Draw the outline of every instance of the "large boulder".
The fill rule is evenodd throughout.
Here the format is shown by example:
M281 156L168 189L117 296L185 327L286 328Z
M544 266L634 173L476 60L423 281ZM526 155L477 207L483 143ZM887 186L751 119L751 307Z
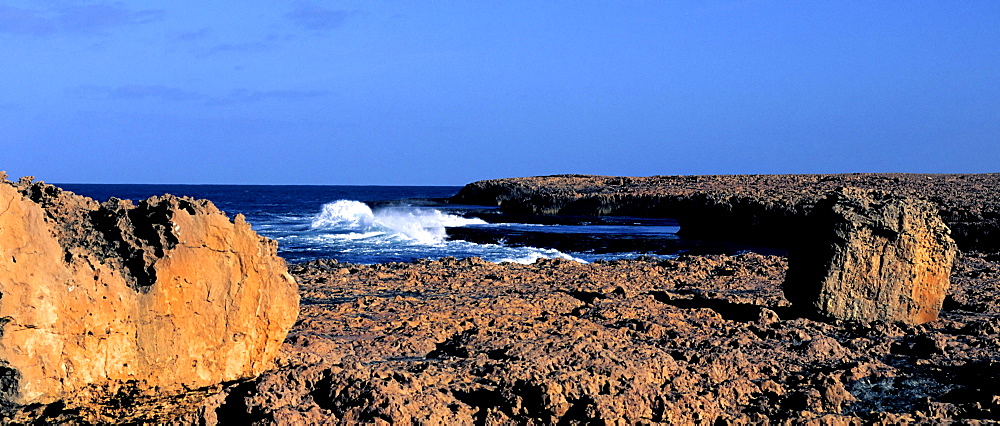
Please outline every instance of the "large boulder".
M103 204L26 178L15 185L0 179L0 401L7 404L47 403L58 400L97 399L125 391L131 394L167 394L255 376L269 368L298 312L297 285L276 253L276 243L256 234L239 214L232 221L209 201L170 196L154 197L138 203L113 199Z
M865 321L895 321L916 324L936 320L949 287L949 278L957 248L935 206L926 201L895 196L884 192L841 187L816 204L808 219L808 226L801 234L802 244L789 252L789 268L785 285L786 296L793 304L828 318Z

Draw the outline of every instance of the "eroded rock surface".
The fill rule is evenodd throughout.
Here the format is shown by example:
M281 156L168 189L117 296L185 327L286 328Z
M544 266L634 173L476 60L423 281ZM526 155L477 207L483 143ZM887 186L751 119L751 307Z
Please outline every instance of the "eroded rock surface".
M114 199L102 204L46 184L23 179L16 185L0 180L0 363L0 398L5 404L105 401L112 397L172 394L254 376L273 366L273 359L298 313L298 289L283 260L276 256L276 243L256 235L240 214L232 222L210 202L170 196L154 197L136 204Z
M737 256L686 256L668 260L644 259L586 264L560 260L542 260L532 265L494 264L475 259L366 265L320 261L291 266L303 289L302 315L285 344L280 368L226 389L180 421L241 424L354 424L358 423L453 424L883 424L994 421L1000 418L997 390L989 384L1000 377L1000 318L996 315L1000 291L995 285L1000 265L989 256L969 255L961 260L955 285L964 298L948 304L939 320L919 325L814 320L797 316L781 291L786 263L782 257L746 254Z
M841 188L816 204L809 217L809 229L803 233L801 244L789 254L790 267L785 288L786 295L794 304L808 307L829 318L863 321L899 321L915 324L936 320L949 288L949 278L957 249L935 207L928 202L893 195L880 191L868 191L855 188Z
M280 352L276 367L253 379L197 390L168 399L126 400L90 417L53 405L39 407L24 420L118 422L134 420L186 424L700 424L993 424L1000 421L1000 302L1000 254L962 252L951 274L952 288L938 320L920 324L811 319L798 315L784 294L786 258L749 253L736 256L681 256L675 259L642 259L584 264L560 260L541 260L532 265L494 264L475 259L363 265L324 260L290 267L301 286L301 314ZM988 229L996 204L995 175L841 175L793 177L771 180L747 177L660 177L671 185L683 185L698 205L720 214L705 222L743 211L806 213L819 198L808 198L854 180L868 182L862 187L896 184L941 200L938 211L971 212L967 219ZM671 217L658 182L617 178L586 177L574 211L585 212L594 205L611 215L630 211ZM503 203L540 207L551 200L531 197L537 187ZM646 211L632 196L625 193L645 185L651 198ZM723 227L769 224L741 215L747 221L722 222ZM575 185L581 181L574 177L555 177ZM552 200L569 199L554 188Z

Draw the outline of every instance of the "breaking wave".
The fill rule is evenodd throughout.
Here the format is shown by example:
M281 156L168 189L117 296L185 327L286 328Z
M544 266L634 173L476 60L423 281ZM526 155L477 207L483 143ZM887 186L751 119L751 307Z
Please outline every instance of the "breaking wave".
M421 209L409 207L391 207L374 211L363 202L352 200L339 200L323 206L322 211L312 220L311 229L316 230L345 231L364 234L381 233L404 236L422 244L441 244L447 239L446 227L456 227L487 223L480 219L472 219L444 213L435 209Z
M307 218L308 228L284 227L285 232L273 228L269 233L279 241L293 260L317 257L316 252L322 252L355 262L366 263L368 259L383 261L405 261L418 258L465 257L477 256L492 262L531 263L540 258L561 258L585 262L585 261L553 249L507 246L503 244L482 244L466 241L448 239L447 228L489 225L479 218L468 218L431 208L411 207L390 207L373 209L363 202L352 200L340 200L323 205L319 213Z

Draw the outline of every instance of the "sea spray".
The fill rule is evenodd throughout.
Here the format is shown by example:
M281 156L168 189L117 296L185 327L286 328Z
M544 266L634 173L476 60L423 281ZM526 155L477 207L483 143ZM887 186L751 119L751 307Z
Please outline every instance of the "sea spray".
M416 257L417 252L428 258L477 256L495 262L531 263L540 258L560 258L585 262L580 259L556 250L531 247L514 247L501 244L480 244L459 240L448 240L447 228L488 225L487 221L477 218L468 218L431 208L413 207L389 207L373 210L365 203L354 200L338 200L322 206L319 213L311 217L308 231L275 236L282 244L313 248L318 248L342 254L353 259L370 257L384 259L403 260Z
M278 241L278 254L292 264L317 259L336 259L343 262L360 263L410 262L419 259L479 257L492 262L515 261L527 264L539 258L570 258L589 261L628 258L661 251L659 247L669 247L677 229L661 219L615 218L564 218L544 223L504 223L506 218L496 208L450 204L439 202L455 194L460 187L311 186L252 185L75 185L69 190L103 200L113 196L122 199L141 199L153 195L168 193L209 199L229 215L243 214L256 232ZM491 218L485 223L468 215ZM393 228L410 229L404 233ZM569 245L558 245L567 241L574 241Z
M410 207L390 207L374 211L364 203L353 200L340 200L324 205L321 212L312 220L311 229L316 230L347 231L369 235L376 233L401 235L423 244L441 244L447 239L446 227L455 227L487 223L483 219L469 218L444 213L435 209L425 209Z
M350 228L365 229L369 228L374 221L374 216L372 210L365 204L359 201L349 200L339 200L334 202L323 205L321 211L317 216L313 218L311 225L311 229L331 229Z

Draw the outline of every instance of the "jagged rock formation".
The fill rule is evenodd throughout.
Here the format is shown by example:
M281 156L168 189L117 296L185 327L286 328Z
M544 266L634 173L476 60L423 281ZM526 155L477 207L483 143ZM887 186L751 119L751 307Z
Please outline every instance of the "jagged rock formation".
M560 260L541 260L531 265L448 259L377 265L353 265L324 260L289 267L302 286L302 314L285 345L280 368L232 386L176 422L187 424L776 424L987 424L1000 420L996 383L1000 376L1000 256L963 255L954 272L957 299L947 305L939 320L919 325L880 322L820 321L797 316L781 290L787 264L782 257L749 253L736 256L686 256L665 260L651 258L584 264Z
M900 321L917 325L936 319L949 289L949 278L957 249L935 207L928 202L895 196L879 191L869 191L842 187L817 204L809 216L809 229L802 233L802 243L790 252L788 278L785 284L785 295L796 305L810 308L826 317L845 320L870 321Z
M679 220L682 236L698 239L738 240L755 244L788 246L796 239L805 216L826 193L841 187L883 190L897 195L929 200L934 204L961 250L989 251L1000 250L1000 180L1000 174L837 174L833 175L754 175L621 177L570 175L486 180L468 184L451 200L456 203L498 206L507 213L529 214L606 215L673 218Z
M285 261L276 256L276 243L257 235L239 214L232 222L209 201L167 196L149 198L139 204L113 199L103 204L24 177L16 186L0 179L0 374L0 400L7 404L48 403L59 400L99 400L114 394L169 394L257 375L269 367L298 312L297 284L287 272Z

